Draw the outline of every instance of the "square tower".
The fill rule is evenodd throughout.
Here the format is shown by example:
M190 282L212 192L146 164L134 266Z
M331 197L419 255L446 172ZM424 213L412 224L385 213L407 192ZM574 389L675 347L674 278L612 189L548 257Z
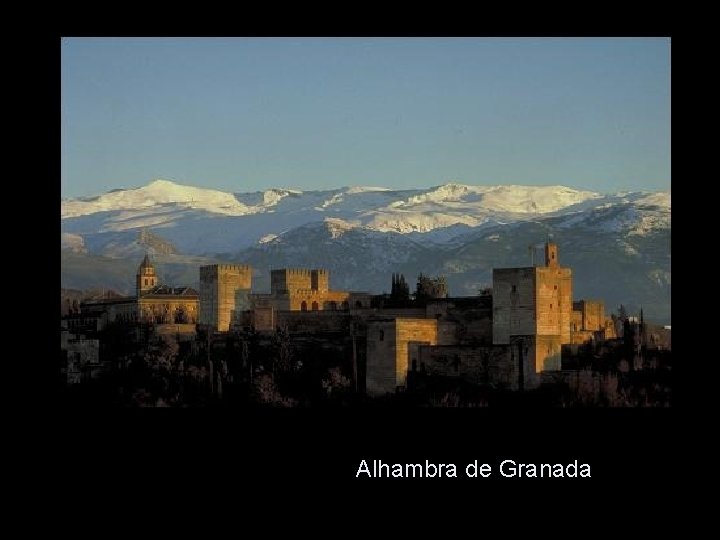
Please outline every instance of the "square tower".
M292 293L298 290L306 290L311 289L311 271L307 269L287 269L281 269L271 270L271 293L276 294L283 294Z
M548 243L545 247L546 265L537 267L503 268L493 270L493 343L498 345L509 344L514 337L525 336L533 338L536 350L535 363L535 372L560 369L560 346L571 342L570 334L573 308L572 295L572 269L560 267L558 260L558 250L555 244Z
M252 267L245 265L215 264L200 267L200 305L199 324L212 327L218 331L224 332L228 331L233 318L234 312L243 309L249 309L247 298L252 286Z
M327 270L323 269L312 269L311 272L311 288L318 291L323 292L327 292L329 289L329 274Z

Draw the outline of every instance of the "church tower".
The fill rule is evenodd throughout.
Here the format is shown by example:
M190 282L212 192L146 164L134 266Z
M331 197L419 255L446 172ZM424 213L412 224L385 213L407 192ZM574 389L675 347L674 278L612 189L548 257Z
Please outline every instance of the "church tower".
M153 266L147 254L146 254L141 264L138 269L136 276L136 290L138 298L150 291L157 285L157 277Z

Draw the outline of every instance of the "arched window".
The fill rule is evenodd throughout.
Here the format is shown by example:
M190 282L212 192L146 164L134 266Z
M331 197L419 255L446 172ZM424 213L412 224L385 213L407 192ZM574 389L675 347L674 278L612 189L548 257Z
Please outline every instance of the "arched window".
M307 303L306 301L302 301L301 306L301 311L307 311Z
M319 310L319 306L317 301L313 301L312 305L312 309L313 311L317 311Z

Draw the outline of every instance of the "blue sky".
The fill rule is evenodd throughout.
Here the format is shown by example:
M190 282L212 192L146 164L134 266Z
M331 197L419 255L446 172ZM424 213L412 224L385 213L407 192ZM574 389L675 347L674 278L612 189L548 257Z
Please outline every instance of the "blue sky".
M99 194L108 190L144 185L156 178L238 192L284 186L309 190L354 185L380 185L397 188L426 187L452 181L474 184L566 185L600 191L670 189L670 40L666 38L525 38L63 38L62 43L62 152L61 177L63 197Z

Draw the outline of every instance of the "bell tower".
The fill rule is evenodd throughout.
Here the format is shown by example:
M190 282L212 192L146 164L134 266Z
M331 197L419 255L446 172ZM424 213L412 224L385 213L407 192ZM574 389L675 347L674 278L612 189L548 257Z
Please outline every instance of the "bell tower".
M138 298L154 288L157 283L157 278L154 267L150 261L149 256L146 254L138 269L136 276L136 290Z

